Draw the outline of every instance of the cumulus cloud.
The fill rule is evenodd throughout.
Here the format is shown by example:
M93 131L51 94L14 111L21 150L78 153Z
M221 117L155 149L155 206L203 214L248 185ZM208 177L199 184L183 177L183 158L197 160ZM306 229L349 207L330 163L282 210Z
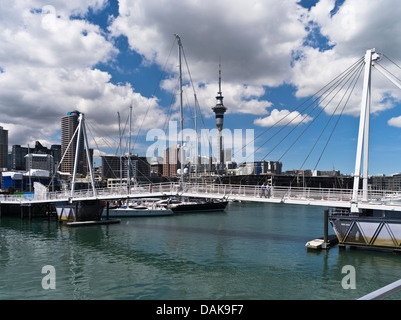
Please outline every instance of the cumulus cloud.
M301 123L308 123L313 119L307 115L302 115L296 111L291 112L287 110L279 110L275 109L271 111L269 116L262 118L257 118L254 122L254 124L259 126L266 127L271 127L276 125L278 126L293 125L297 125Z
M326 37L331 47L325 51L318 47L304 46L297 53L297 58L293 65L291 82L297 87L297 97L306 97L316 92L359 59L365 55L366 50L374 48L378 51L395 60L401 56L401 40L398 34L400 27L400 20L401 8L396 0L377 1L368 5L362 0L347 0L338 8L335 0L320 0L303 18L304 23L311 22L318 26L322 36ZM401 101L401 92L392 85L389 81L373 70L372 77L372 112L377 113L394 107L396 103ZM345 113L359 116L360 103L362 92L362 76L355 89ZM400 76L400 70L388 60L384 60L380 63L384 63ZM331 112L333 108L328 108L326 112ZM387 98L393 97L392 102Z
M367 6L363 0L347 0L343 3L332 0L321 0L309 10L301 7L297 1L221 1L217 2L209 0L201 2L172 0L162 6L155 0L120 0L120 14L110 26L111 33L115 36L123 35L127 37L130 47L141 55L146 63L155 63L162 66L171 49L171 44L175 40L173 34L178 33L182 38L194 81L201 84L204 93L215 80L219 57L223 60L224 81L228 82L223 91L227 101L232 97L232 111L259 115L266 114L272 105L262 90L249 101L246 97L246 89L258 90L264 87L276 87L285 83L294 85L296 89L296 97L303 98L312 95L363 56L366 50L374 47L392 57L400 56L399 47L394 42L400 41L398 35L399 16L401 12L396 0L377 1L372 5ZM372 93L372 112L376 113L394 107L386 97L389 93L399 102L401 95L392 89L388 89L389 83L380 77L372 82L376 88ZM359 115L362 79L359 80L344 112L355 116ZM210 94L208 99L201 100L210 117L210 107L213 103ZM327 113L332 113L336 105L325 108ZM176 72L176 64L171 63L169 69Z
M210 0L200 2L172 0L161 5L157 0L121 0L118 15L109 28L114 37L122 35L127 37L130 48L142 55L145 64L154 63L164 67L166 57L170 55L172 45L175 40L173 34L179 34L182 40L186 57L190 66L192 78L196 85L198 98L205 114L212 117L211 107L215 104L214 98L217 91L217 71L220 58L223 65L223 91L228 112L260 115L267 114L267 109L273 104L266 99L264 86L278 86L288 81L291 68L292 52L301 45L307 33L299 17L307 11L294 1L235 1L223 0L218 2ZM173 72L177 72L177 62L175 60L166 67ZM172 88L176 82L164 83L164 88Z
M363 56L366 50L374 47L394 59L401 56L401 39L399 35L401 9L397 0L375 1L366 6L366 0L345 0L343 4L334 0L321 0L309 10L302 7L298 0L278 1L239 0L169 1L145 0L119 0L118 16L109 19L107 30L86 19L88 12L99 12L109 5L106 0L70 1L55 0L50 3L43 0L18 0L0 4L0 124L9 129L10 144L26 144L27 139L52 139L57 133L61 116L75 109L83 111L98 124L100 134L116 134L118 130L116 111L127 112L131 103L135 109L134 125L145 129L163 126L166 116L158 98L141 96L132 83L114 83L111 75L98 65L118 65L119 51L114 42L120 37L126 37L130 49L142 56L144 66L156 65L164 68L168 56L176 53L175 32L181 36L200 106L205 115L211 117L218 86L218 69L220 58L222 63L224 103L228 109L226 114L249 114L258 117L253 124L260 126L269 126L281 116L286 116L289 112L272 103L266 89L286 84L295 88L297 98L307 97L315 93L341 72ZM392 108L401 101L401 93L374 70L372 78L372 112L378 113ZM164 91L173 93L177 86L177 60L171 59L165 68L172 74L161 83ZM345 113L359 115L362 83L358 83L349 100ZM184 83L189 100L193 98L187 76ZM143 120L149 109L153 116ZM334 111L333 107L325 109L328 114ZM30 119L29 127L25 119Z
M224 66L225 76L230 80L249 84L277 86L285 81L290 69L291 52L301 44L306 32L302 23L299 18L305 10L294 1L238 1L234 2L227 0L215 1L209 0L201 1L186 1L172 0L161 4L156 0L121 0L120 5L120 14L114 21L110 28L114 35L123 35L127 36L131 48L141 54L146 60L163 65L170 51L173 35L177 33L181 36L186 54L192 67L192 75L196 81L210 82L214 80L216 69L220 56Z
M112 135L118 133L117 112L124 110L127 114L130 104L137 110L134 125L150 128L161 123L161 116L157 117L151 121L141 121L149 107L159 116L162 112L156 98L146 98L135 91L131 84L113 84L109 73L97 69L96 64L114 61L119 53L118 50L99 27L83 19L90 9L95 12L105 7L108 2L99 0L85 1L53 1L51 6L44 1L30 0L32 1L14 1L5 6L2 2L0 10L0 123L9 130L9 144L26 144L33 141L53 137L53 143L60 143L57 133L60 129L60 118L68 112L77 109L83 112L99 126L98 135Z
M401 128L401 116L397 117L395 117L390 119L389 121L388 119L388 125L399 128Z

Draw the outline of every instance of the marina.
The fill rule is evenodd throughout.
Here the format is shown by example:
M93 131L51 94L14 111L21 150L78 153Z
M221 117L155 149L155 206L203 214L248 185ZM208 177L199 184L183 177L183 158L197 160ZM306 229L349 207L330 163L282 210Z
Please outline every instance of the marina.
M350 300L401 299L401 177L399 159L401 84L397 34L398 8L393 0L375 2L302 0L293 2L266 1L205 3L199 11L199 4L172 2L166 6L150 1L101 0L82 3L47 4L17 0L4 9L0 78L0 300L126 300L151 301L154 315L193 315L193 306L173 306L165 301L211 301L200 305L201 314L240 314L248 300ZM218 304L213 301L239 301Z
M354 66L353 74L361 73L364 69L363 93L361 102L359 131L352 189L327 189L302 187L294 190L291 186L283 188L262 184L262 191L256 186L243 186L222 184L216 185L192 183L185 181L188 168L184 168L184 158L180 164L181 168L176 172L180 183L160 184L154 191L152 185L136 185L131 190L129 169L127 173L128 179L127 190L123 192L122 188L116 193L108 189L97 189L94 180L92 165L89 165L91 188L84 193L75 194L77 165L80 152L76 152L70 190L58 194L49 192L48 188L35 181L35 192L27 197L0 196L0 215L4 208L7 213L20 209L22 219L24 215L24 207L28 208L30 219L36 206L55 205L58 219L62 222L100 221L104 215L109 219L110 215L117 217L132 217L146 215L166 215L179 212L223 211L227 205L229 197L231 201L245 201L318 206L327 207L332 211L329 217L325 210L324 216L325 226L323 244L318 239L307 244L310 248L330 248L326 225L330 221L340 246L361 246L401 251L401 224L399 198L399 193L370 190L368 184L369 152L369 134L371 99L371 74L373 67L401 89L401 84L394 76L384 71L378 63L383 55L370 48L363 57ZM165 207L156 207L157 202L140 207L131 205L110 210L110 201L139 199L145 197L164 197L199 198L203 199L190 203L170 203ZM219 88L216 107L212 109L216 114L216 126L218 130L219 155L221 151L221 133L225 110L221 89L221 69L220 67ZM78 123L75 133L79 142L82 136L86 149L86 162L91 163L87 138L84 114L74 110ZM183 115L181 58L183 49L180 36L176 35L179 51L181 131L181 143L183 146ZM217 171L219 166L223 164L218 156ZM130 111L130 137L132 105ZM73 136L68 146L67 151L74 138ZM130 167L130 157L128 157L128 167Z
M170 183L166 192L161 183L154 194L152 183L148 186L134 186L134 193L131 193L129 169L127 173L127 189L125 194L120 187L119 194L110 194L110 190L97 190L94 180L92 165L89 165L91 188L86 194L77 196L75 191L77 167L79 152L76 151L72 177L70 195L65 193L58 196L50 193L48 188L35 181L35 191L30 198L0 197L0 214L4 203L7 212L10 206L21 206L21 218L26 205L31 218L34 204L41 205L50 204L55 205L59 221L75 222L80 221L100 221L105 212L104 207L106 203L106 219L110 217L109 201L124 200L146 196L176 196L192 198L209 198L190 203L170 203L165 207L156 207L157 202L140 207L131 205L110 210L112 216L164 215L179 212L187 212L224 210L227 204L227 199L260 202L286 203L317 206L330 208L332 215L324 214L325 228L324 242L320 244L319 240L308 242L310 248L330 248L326 226L330 221L340 245L375 247L401 251L401 224L399 198L399 193L378 193L368 188L369 157L369 135L371 99L371 73L374 68L401 89L399 80L384 70L378 63L384 55L369 48L363 58L354 64L352 74L361 74L364 70L363 92L361 101L359 130L352 190L312 188L303 187L296 191L294 198L291 185L283 190L263 183L261 191L256 187L245 186L241 194L241 186L233 186L221 183L208 194L209 184L199 187L199 185L185 182L188 167L184 169L184 158L180 163L181 168L176 171L180 183ZM217 172L222 168L221 150L223 120L225 111L221 89L221 65L219 75L219 89L216 107L212 109L216 115L216 126L218 133L218 143ZM82 135L86 150L87 163L91 163L87 138L84 114L74 110L78 123L76 130L78 145ZM183 47L180 36L175 34L178 45L179 61L181 128L181 146L184 142L183 135L182 60ZM129 151L131 142L131 128L132 110L130 106ZM66 153L74 137L73 135L67 148ZM130 157L128 157L128 169L130 166ZM375 215L374 219L366 217ZM248 190L254 190L253 195ZM233 195L233 188L237 189Z

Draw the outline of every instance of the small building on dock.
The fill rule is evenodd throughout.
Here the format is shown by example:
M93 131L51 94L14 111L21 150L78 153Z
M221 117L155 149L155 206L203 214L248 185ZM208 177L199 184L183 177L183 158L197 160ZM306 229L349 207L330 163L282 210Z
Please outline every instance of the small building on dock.
M22 190L23 188L23 174L20 172L3 172L2 175L2 185L1 183L2 189L8 190L6 189L12 188L15 190Z

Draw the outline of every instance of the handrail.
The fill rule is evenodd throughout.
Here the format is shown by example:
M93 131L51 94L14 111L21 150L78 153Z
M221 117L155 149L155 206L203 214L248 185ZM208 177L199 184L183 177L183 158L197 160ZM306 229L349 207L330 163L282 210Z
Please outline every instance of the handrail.
M358 299L359 300L380 300L385 298L401 290L401 280L398 280L386 286L368 294Z
M224 197L238 197L257 198L261 196L261 188L257 185L210 184L208 183L188 183L182 188L179 183L169 183L143 184L131 187L130 191L124 188L111 188L97 189L97 199L122 196L124 197L137 196L141 194L159 193L164 194L181 194L184 192L187 194L207 194ZM315 188L291 187L279 187L273 186L270 190L270 197L275 199L288 200L296 199L301 200L316 200L351 201L352 193L352 189ZM0 195L0 202L4 201L17 203L24 202L28 202L32 200L39 201L46 201L68 199L85 198L93 198L93 191L90 189L86 190L77 190L72 198L68 191L50 192L44 194L26 195L28 196L20 195L16 196L10 195ZM401 193L392 191L379 191L371 190L369 193L369 201L374 201L378 203L390 203L393 201L401 200ZM362 202L362 191L358 195L358 199Z

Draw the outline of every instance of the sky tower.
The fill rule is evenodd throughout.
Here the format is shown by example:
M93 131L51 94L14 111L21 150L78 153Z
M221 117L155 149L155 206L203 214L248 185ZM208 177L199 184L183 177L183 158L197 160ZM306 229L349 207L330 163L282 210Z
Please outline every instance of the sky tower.
M225 113L227 109L224 105L223 103L223 99L221 87L221 64L219 64L219 90L218 94L216 98L216 106L212 108L212 109L216 116L217 139L217 164L216 169L220 170L224 168L224 162L222 148L222 132L224 117L224 113Z

